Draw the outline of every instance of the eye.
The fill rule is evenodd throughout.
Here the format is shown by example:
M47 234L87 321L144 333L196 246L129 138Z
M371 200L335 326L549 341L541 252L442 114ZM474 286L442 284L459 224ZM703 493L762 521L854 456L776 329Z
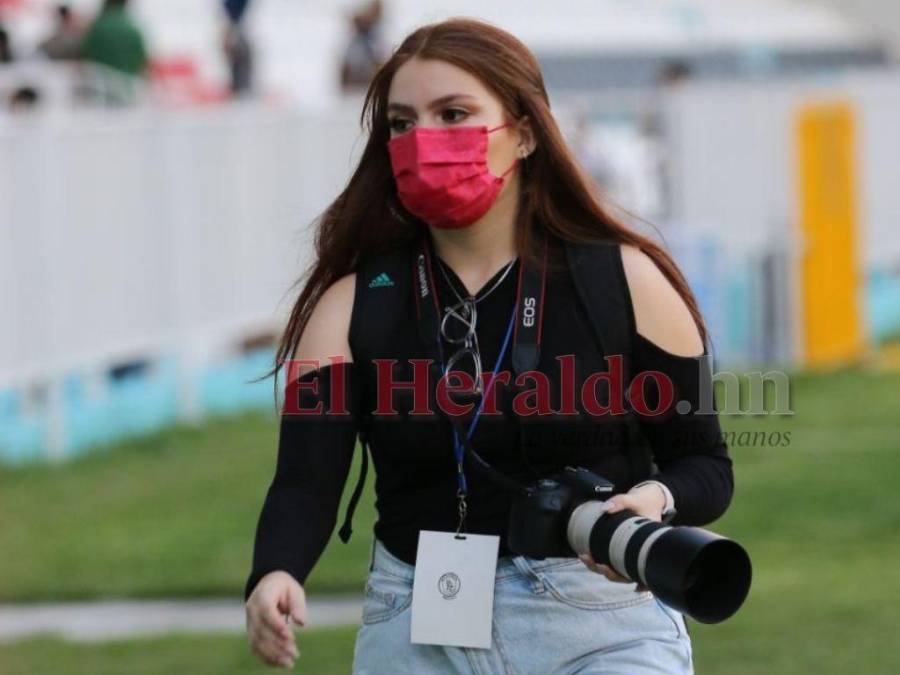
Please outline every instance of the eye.
M441 117L444 122L454 123L459 121L468 115L468 112L460 108L448 108L444 110L443 109Z
M404 126L410 121L402 118L396 117L388 121L390 130L399 133L406 131L408 127Z

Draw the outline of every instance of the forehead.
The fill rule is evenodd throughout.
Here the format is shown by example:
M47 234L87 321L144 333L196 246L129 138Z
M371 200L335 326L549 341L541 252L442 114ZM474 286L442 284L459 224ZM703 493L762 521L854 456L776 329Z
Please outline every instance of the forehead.
M476 98L486 104L492 101L499 106L499 102L477 77L455 65L442 60L412 58L401 66L394 75L388 93L388 104L394 103L410 105L418 109L425 109L431 101L449 94L465 94Z

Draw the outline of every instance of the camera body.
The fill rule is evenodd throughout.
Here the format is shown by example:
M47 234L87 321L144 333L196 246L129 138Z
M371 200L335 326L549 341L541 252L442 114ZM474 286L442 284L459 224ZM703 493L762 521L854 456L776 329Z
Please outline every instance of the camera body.
M565 557L577 555L568 541L567 530L572 513L580 505L589 501L604 500L611 496L615 488L613 483L582 467L566 467L565 469L547 478L541 479L526 489L512 504L507 538L511 549L519 554L538 559L549 557Z
M511 509L507 539L509 547L514 553L532 558L565 557L589 553L596 562L607 565L629 580L643 583L665 604L703 623L716 623L727 619L741 606L749 591L752 573L749 555L737 542L698 527L675 527L641 516L627 508L611 514L605 512L603 503L615 490L614 484L584 468L568 467L562 471L525 488L514 500Z

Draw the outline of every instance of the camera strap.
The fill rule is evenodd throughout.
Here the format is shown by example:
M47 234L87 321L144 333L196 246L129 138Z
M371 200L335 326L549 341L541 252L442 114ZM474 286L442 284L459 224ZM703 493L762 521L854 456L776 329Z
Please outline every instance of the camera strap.
M512 363L516 375L536 368L539 358L542 327L542 319L546 285L548 245L544 236L542 264L539 271L523 261L519 269L516 297L503 343L490 378L480 399L478 408L466 432L462 429L458 419L438 407L450 423L454 434L454 449L457 471L458 524L457 537L463 530L468 507L466 500L468 486L464 471L464 461L466 452L484 473L503 490L521 494L526 489L523 485L496 470L474 450L471 440L487 398L491 393L496 375L506 353L511 336L513 341ZM440 336L440 312L433 271L431 240L425 236L414 270L414 279L417 317L420 335L434 358L440 362L442 378L446 373L445 362Z
M542 336L542 319L546 288L548 245L546 236L542 236L542 261L539 270L523 261L519 269L516 298L516 317L512 339L512 364L516 375L537 368ZM431 240L427 234L422 240L421 250L416 259L413 271L417 319L420 336L428 348L430 357L443 364L443 357L440 339L440 308L434 281Z
M429 253L416 242L387 251L368 252L356 270L358 278L349 337L358 362L367 363L392 351L397 331L408 330L408 319L396 313L411 298L417 316L420 339L436 354L439 347L438 303L434 295ZM567 262L582 308L595 335L600 352L605 355L622 354L624 358L624 381L630 381L631 336L634 331L633 316L618 242L595 241L590 243L563 242ZM544 280L531 269L520 269L519 306L523 303L522 297L534 299L535 321L524 322L525 311L517 313L520 319L514 329L512 361L517 375L536 363L539 352L542 308L544 300ZM649 444L629 415L628 424L629 436L626 453L635 480L645 478L645 466L652 456ZM493 468L479 457L464 433L457 432L476 469L485 471L490 480L505 490L517 491L523 488ZM356 500L351 500L341 531L344 541L349 536L352 513ZM355 493L361 490L366 471L366 441L362 440L363 461ZM393 284L372 285L376 278L394 280ZM528 424L519 426L524 448ZM529 349L532 332L536 349Z
M496 469L477 453L472 444L469 436L463 432L459 420L452 416L446 415L457 434L462 440L463 449L475 463L475 466L481 470L487 477L499 487L510 494L518 495L527 493L528 487Z

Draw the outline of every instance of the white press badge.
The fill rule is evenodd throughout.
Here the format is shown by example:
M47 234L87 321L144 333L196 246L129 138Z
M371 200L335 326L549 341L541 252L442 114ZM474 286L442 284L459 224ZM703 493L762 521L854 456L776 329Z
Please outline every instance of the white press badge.
M463 539L457 539L455 533L422 530L419 535L413 587L411 626L411 642L415 643L490 649L491 645L494 584L500 537L492 535L465 534Z

